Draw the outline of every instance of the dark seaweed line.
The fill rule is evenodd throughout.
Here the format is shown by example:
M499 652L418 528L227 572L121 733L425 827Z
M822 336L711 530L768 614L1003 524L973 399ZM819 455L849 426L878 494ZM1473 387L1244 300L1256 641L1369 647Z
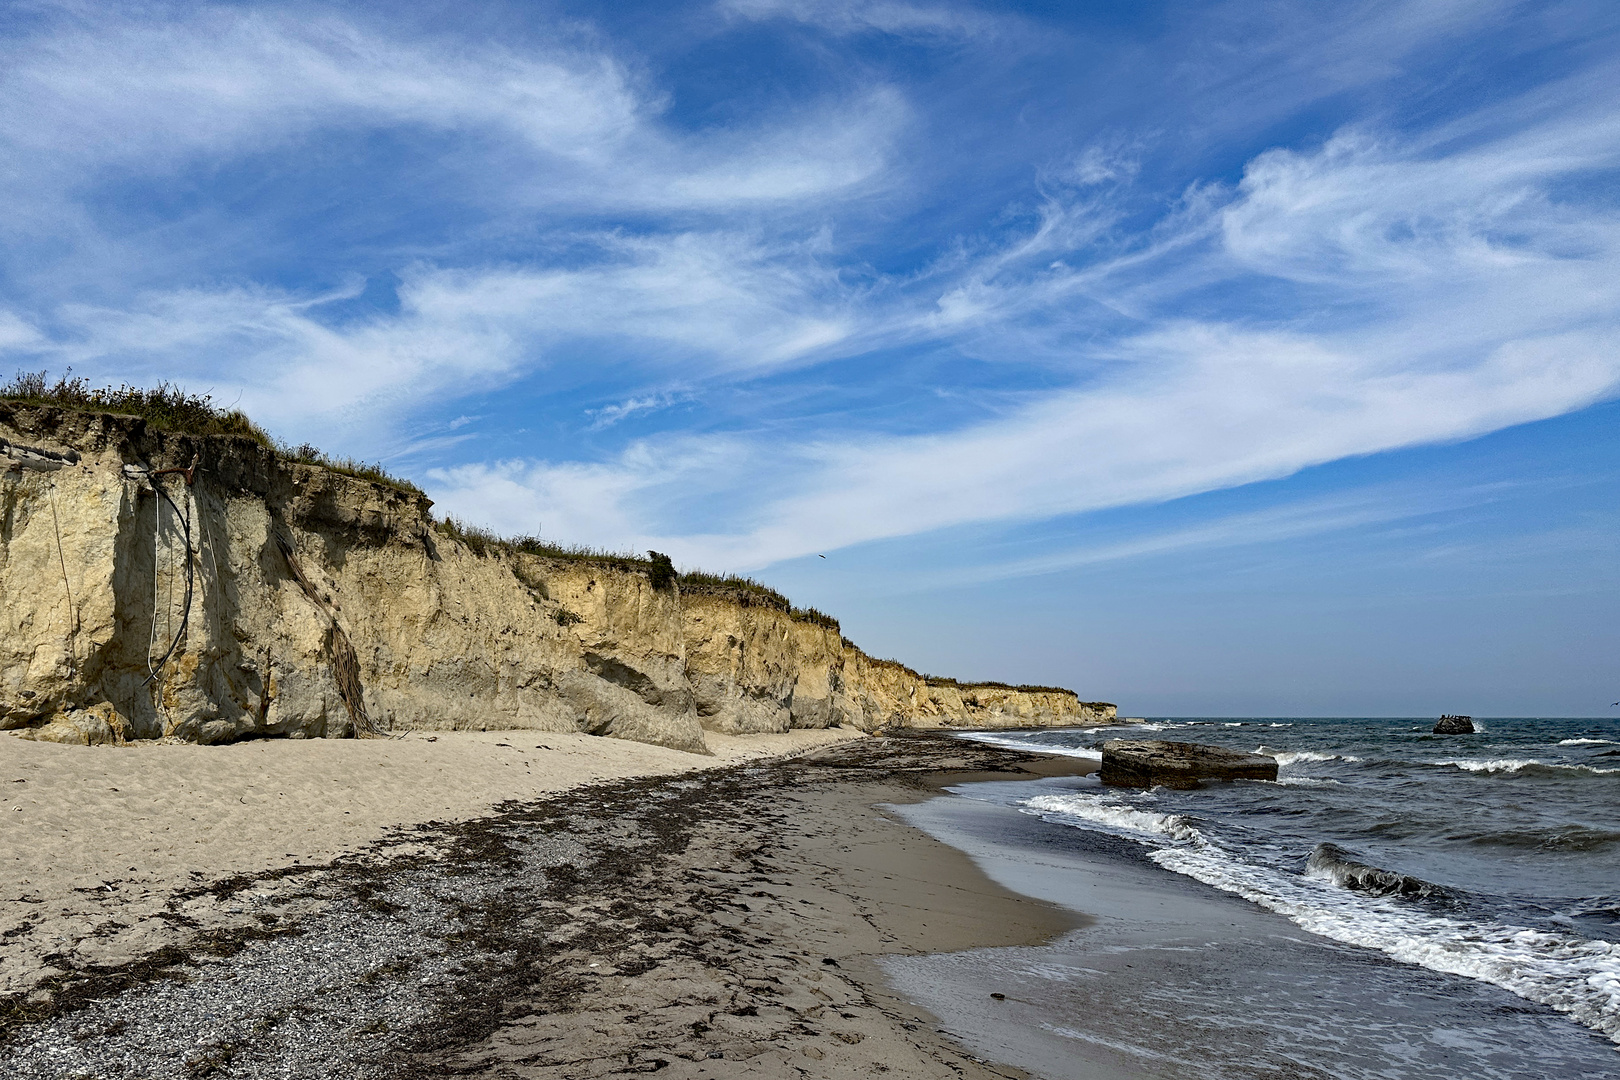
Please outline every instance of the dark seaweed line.
M413 874L440 883L470 881L466 896L436 896L449 907L449 927L441 939L456 952L456 979L434 998L426 1016L398 1032L360 1015L342 1018L353 1034L378 1035L351 1060L365 1074L406 1080L479 1071L483 1066L453 1060L521 1015L571 1011L589 991L579 956L600 957L620 975L642 974L677 956L723 971L742 941L723 929L701 944L700 924L729 909L749 910L736 894L666 870L671 859L685 852L697 830L721 817L744 841L729 856L758 881L769 881L770 824L779 820L780 793L800 784L850 779L901 780L936 769L935 754L901 751L937 747L961 758L962 743L925 737L851 746L813 760L737 767L692 775L625 780L567 792L535 802L501 806L491 817L455 824L429 823L376 845L370 855L225 879L187 891L175 901L208 893L224 899L262 881L298 874L312 875L303 895L324 894L335 908L349 902L352 919L387 917L398 909L400 881ZM48 1023L152 984L189 978L202 960L233 958L260 942L303 934L312 916L281 925L208 932L116 967L71 969L41 985L48 999L13 994L5 1004L0 1039L10 1043ZM229 1040L201 1046L187 1058L189 1076L235 1073L232 1062L256 1050ZM559 836L589 840L589 857L561 865L536 866L524 850L537 841ZM387 962L364 978L398 982L429 957L425 940L416 956ZM971 753L975 769L1007 768L1027 755L985 747ZM272 1029L286 1017L267 1014L253 1025L256 1035ZM599 918L582 919L569 913L585 901ZM422 850L386 853L387 846L409 842ZM758 1006L736 997L735 1016Z

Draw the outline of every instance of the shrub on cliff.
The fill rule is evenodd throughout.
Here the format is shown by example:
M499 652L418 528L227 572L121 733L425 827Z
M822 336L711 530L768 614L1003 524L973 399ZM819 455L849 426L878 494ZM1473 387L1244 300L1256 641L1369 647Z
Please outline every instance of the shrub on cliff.
M649 575L652 587L656 590L662 590L673 589L678 577L671 559L668 555L655 551L649 551Z

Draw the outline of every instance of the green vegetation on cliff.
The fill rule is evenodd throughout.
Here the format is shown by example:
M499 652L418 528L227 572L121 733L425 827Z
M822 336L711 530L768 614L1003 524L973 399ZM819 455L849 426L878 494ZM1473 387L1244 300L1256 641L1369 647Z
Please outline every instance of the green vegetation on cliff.
M678 582L682 593L689 595L710 595L728 599L744 607L753 606L771 608L798 620L838 631L840 625L835 618L816 609L797 607L783 594L749 577L731 574L720 575L697 570L676 572L665 555L648 551L647 556L586 545L566 544L530 535L505 537L489 529L467 523L453 517L447 517L434 524L441 534L462 543L480 557L521 554L566 561L583 562L621 570L633 570L648 574L659 588L672 580Z
M70 371L52 383L47 372L19 372L11 382L0 385L0 402L137 416L153 430L180 435L247 438L290 462L317 466L418 495L422 490L411 482L388 473L380 464L330 456L309 444L291 445L275 439L238 409L218 407L209 394L193 394L165 381L153 387L92 387L86 379L72 377Z

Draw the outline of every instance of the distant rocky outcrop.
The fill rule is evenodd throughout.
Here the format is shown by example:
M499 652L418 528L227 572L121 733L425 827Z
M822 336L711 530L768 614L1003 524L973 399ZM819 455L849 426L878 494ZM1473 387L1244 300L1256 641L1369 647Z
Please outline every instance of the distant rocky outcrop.
M1070 691L934 680L893 662L874 659L843 639L836 624L721 594L683 594L679 581L622 560L572 559L472 546L434 523L429 501L418 492L286 458L248 437L157 432L136 416L0 403L0 728L26 729L36 738L88 744L168 737L211 744L265 736L318 737L404 729L530 729L594 733L705 752L704 732L781 732L793 727L1039 727L1110 722L1114 705L1081 701Z
M1434 726L1433 734L1474 734L1476 730L1471 717L1463 715L1443 715Z
M1202 780L1233 780L1238 779L1277 780L1278 768L1276 758L1267 755L1246 753L1201 744L1159 740L1112 740L1103 743L1100 779L1104 784L1133 787L1162 786L1183 789L1199 787Z

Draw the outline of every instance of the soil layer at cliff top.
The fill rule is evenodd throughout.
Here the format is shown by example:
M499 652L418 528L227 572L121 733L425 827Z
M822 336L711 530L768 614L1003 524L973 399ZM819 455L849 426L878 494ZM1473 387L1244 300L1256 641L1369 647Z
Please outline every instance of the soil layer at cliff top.
M688 1077L1008 1076L937 1035L930 1019L886 990L875 960L884 955L1036 943L1077 925L1078 916L994 886L967 857L894 820L874 804L916 801L949 782L988 776L1013 778L1086 767L933 735L848 740L790 758L685 774L603 783L520 804L474 821L420 826L335 863L197 882L190 896L243 913L238 924L115 966L66 974L40 993L10 1002L0 1076L293 1077L590 1077L645 1072Z

